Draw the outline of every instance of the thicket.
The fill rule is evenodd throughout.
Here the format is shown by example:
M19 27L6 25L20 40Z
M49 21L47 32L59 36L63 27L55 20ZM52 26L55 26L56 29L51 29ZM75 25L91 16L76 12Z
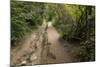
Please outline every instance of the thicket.
M54 26L57 28L60 33L62 38L65 40L69 41L73 40L75 41L77 40L80 44L80 50L81 48L79 56L81 58L80 61L94 61L95 59L95 8L94 6L90 6L74 5L65 5L64 8L66 10L61 10L63 11L59 13L62 13L61 17L59 14L59 19L55 22ZM61 9L63 8L58 7Z
M38 28L38 26L42 24L42 18L43 20L42 12L43 11L41 11L43 6L39 6L42 4L40 3L36 3L36 4L31 2L27 2L15 1L11 1L11 41L13 46L15 43L20 41L23 37L29 33L30 33L34 30Z
M29 33L30 33L35 30L39 28L38 27L42 25L44 19L46 19L46 21L52 21L53 23L53 25L58 31L63 39L68 41L69 40L75 39L79 40L80 44L80 49L81 47L82 51L80 51L80 55L79 55L81 59L80 61L94 61L95 59L95 6L76 5L64 4L58 4L54 3L56 4L46 3L27 2L21 1L11 1L11 43L13 47L15 43L20 41L23 37Z

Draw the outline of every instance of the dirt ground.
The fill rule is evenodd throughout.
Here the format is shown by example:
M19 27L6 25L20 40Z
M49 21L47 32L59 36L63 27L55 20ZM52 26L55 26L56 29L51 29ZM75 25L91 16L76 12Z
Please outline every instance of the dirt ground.
M77 58L77 54L79 54L79 46L75 46L79 44L80 43L70 43L61 39L59 34L55 28L53 27L49 27L47 30L48 44L49 44L48 47L47 51L48 51L47 55L45 58L45 54L43 58L46 60L43 60L47 62L42 64L48 64L63 63L77 62L80 60ZM11 49L11 65L17 64L18 65L24 64L27 65L41 64L43 63L39 63L38 57L39 59L39 50L38 45L35 44L35 42L39 39L35 39L38 37L33 33L31 36L24 40L24 41L22 45L18 46L13 49Z

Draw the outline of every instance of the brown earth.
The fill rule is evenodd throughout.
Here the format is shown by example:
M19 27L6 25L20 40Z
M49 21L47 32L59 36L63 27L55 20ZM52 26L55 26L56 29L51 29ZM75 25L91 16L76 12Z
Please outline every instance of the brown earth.
M13 65L17 64L15 65L23 65L21 64L27 65L42 64L61 63L67 63L74 62L78 62L79 60L77 56L79 53L79 48L78 44L80 43L70 43L61 39L59 34L55 28L53 27L49 27L47 30L48 46L44 47L44 48L39 45L43 45L40 43L45 43L43 42L47 40L45 40L43 41L44 34L43 36L42 33L34 33L34 32L22 42L24 43L18 46L13 49L11 49L11 64ZM42 50L42 56L40 54ZM42 61L43 62L40 62L40 58ZM41 58L39 57L41 56ZM42 48L44 49L41 49Z

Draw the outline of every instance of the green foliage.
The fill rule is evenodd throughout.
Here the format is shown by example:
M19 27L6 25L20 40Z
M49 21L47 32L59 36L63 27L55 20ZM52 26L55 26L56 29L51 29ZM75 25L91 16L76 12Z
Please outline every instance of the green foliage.
M81 52L80 50L80 55L79 55L81 59L81 61L91 61L95 60L95 7L93 6L73 5L59 4L43 3L37 3L17 1L11 1L11 41L13 46L15 44L13 43L20 41L24 36L33 31L38 29L38 26L41 26L43 22L44 19L46 19L46 21L51 21L53 22L53 26L57 29L61 36L61 38L63 38L65 40L78 39L80 43L80 47L82 50Z
M80 55L81 61L94 61L95 59L95 41L93 37L93 41L91 38L91 40L87 39L88 40L83 41L79 44L81 44L81 47L80 47L82 51L79 52L81 52ZM84 50L84 51L83 52L83 50Z
M54 23L54 25L61 35L61 39L62 38L65 40L70 40L77 39L80 43L80 47L82 51L79 52L82 53L78 56L80 56L80 60L83 61L94 61L95 59L95 8L94 6L90 6L74 5L65 5L59 10L63 11L58 13L60 13L60 16L59 14L56 16L60 18L55 20L57 21Z
M41 12L40 11L42 10L41 6L42 8L42 4L40 3L25 2L17 1L11 1L11 38L12 42L11 40L13 46L14 44L14 43L19 41L27 34L36 29L37 29L38 26L42 24L43 17Z

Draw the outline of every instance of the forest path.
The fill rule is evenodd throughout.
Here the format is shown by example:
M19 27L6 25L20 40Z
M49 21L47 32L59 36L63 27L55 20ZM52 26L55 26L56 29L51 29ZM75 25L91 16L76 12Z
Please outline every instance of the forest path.
M44 56L45 60L46 59L46 63L44 59L44 65L45 63L47 64L54 63L52 64L57 63L64 63L75 62L79 60L75 57L77 57L77 53L79 53L78 46L77 46L73 43L74 44L67 43L69 42L62 40L64 39L61 39L59 34L55 28L53 27L48 27L47 32L48 41L49 45L49 48L46 48L45 51L48 50L48 52L47 57ZM38 37L42 36L41 33L37 34L36 32L36 35L33 31L33 34L29 35L31 36L27 38L23 41L23 44L19 44L22 46L18 46L11 50L11 64L21 64L25 63L26 65L37 64L41 62L39 61L36 60L40 57L38 55L40 54L41 48L38 44L40 44L41 44L42 40L41 42L42 38L41 40L40 38L38 42ZM37 42L38 43L37 46L35 43ZM28 62L26 61L27 59L28 61ZM41 36L36 36L39 35Z
M50 52L50 54L51 52L54 57L55 55L55 59L52 59L50 62L50 58L48 61L51 63L64 63L77 61L75 57L75 55L75 54L73 53L72 53L73 49L75 52L75 48L77 48L71 44L70 45L67 41L61 40L60 36L56 29L53 27L49 27L47 31L48 37L48 42L52 45L49 46L50 50L49 48ZM72 54L74 54L73 56Z

